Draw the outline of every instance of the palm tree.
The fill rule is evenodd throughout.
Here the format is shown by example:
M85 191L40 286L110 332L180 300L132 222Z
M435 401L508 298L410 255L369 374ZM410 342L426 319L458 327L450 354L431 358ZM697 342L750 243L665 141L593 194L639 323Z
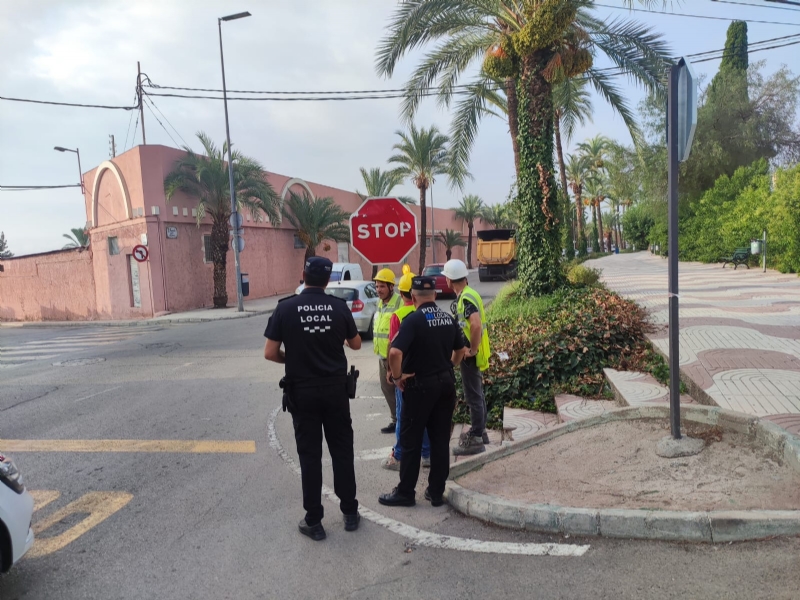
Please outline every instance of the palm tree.
M569 209L568 194L568 185L562 145L562 124L566 141L570 142L578 125L584 125L586 120L590 120L593 109L589 92L587 88L588 83L587 79L573 78L568 78L554 86L553 90L555 143L562 189L564 196L567 201L563 207L565 216ZM573 240L577 243L577 231L573 231Z
M601 209L601 203L606 199L606 194L604 186L606 182L599 176L593 175L587 178L584 188L588 195L588 199L592 208L593 223L595 223L599 238L594 245L600 252L604 252L604 234Z
M482 199L476 195L467 195L462 198L459 204L454 210L454 216L458 219L467 224L468 230L467 253L467 265L470 270L472 267L471 259L472 255L472 240L475 220L482 217L482 211L484 207Z
M511 208L507 202L506 204L484 205L481 211L481 217L484 223L496 229L513 229L516 225Z
M426 193L436 175L448 175L452 182L458 183L469 174L452 164L448 147L449 138L433 126L427 129L423 127L418 128L412 123L408 132L396 131L401 140L392 147L398 153L389 158L389 163L400 165L395 171L403 177L410 179L419 190L419 194L421 236L419 272L424 270L426 259L427 220L426 205Z
M87 230L80 228L70 228L71 234L63 234L63 237L70 241L62 247L63 249L82 248L87 248L90 244L90 237Z
M171 200L177 192L183 192L197 199L197 227L201 225L206 215L210 216L212 221L211 238L211 254L213 265L213 304L215 308L227 306L226 264L229 241L229 221L231 214L229 174L226 159L227 143L220 150L205 133L199 132L198 136L206 155L196 154L189 146L184 147L186 155L176 161L173 168L164 181L166 200ZM232 156L235 195L238 210L247 209L256 223L262 221L265 215L274 224L280 223L280 199L266 179L267 173L259 162L234 150Z
M322 198L312 198L304 191L302 196L290 191L289 198L284 201L283 215L287 220L297 231L297 236L306 245L305 260L316 255L316 247L326 239L338 242L350 242L348 221L350 214L345 211L330 197Z
M449 229L444 230L446 231L440 231L437 235L436 241L444 245L446 249L446 257L449 262L452 256L452 249L455 247L463 247L468 245L462 238L461 232Z
M659 36L646 27L623 19L608 23L590 14L595 0L406 0L398 5L377 53L377 71L390 77L404 54L440 39L441 43L425 54L407 82L403 111L406 118L412 120L422 99L430 94L431 86L436 88L440 104L449 106L457 93L463 98L456 104L453 130L453 164L465 169L479 120L487 112L488 91L497 89L495 81L502 81L507 95L509 127L515 149L519 190L517 206L520 213L519 250L520 279L526 293L546 293L561 284L559 222L553 168L554 122L553 85L567 78L584 75L599 94L613 105L638 141L640 135L633 114L610 72L592 67L595 53L603 52L621 72L643 84L650 92L663 93L663 73L671 54ZM464 71L472 71L479 60L483 63L476 79L466 86L456 87ZM658 4L658 0L639 0L646 5Z
M391 197L393 188L402 183L404 176L395 170L383 171L379 168L373 168L368 171L361 166L360 171L367 192L363 194L356 189L356 194L360 196L364 200L370 197ZM401 202L412 205L416 204L416 200L408 196L396 196Z
M575 201L576 219L576 233L580 256L585 255L585 243L582 255L581 252L582 239L585 241L585 234L583 230L584 220L583 189L586 182L588 168L584 157L580 155L569 155L564 171L568 181L568 185L574 196Z
M608 150L611 144L609 139L600 135L596 136L578 144L578 149L583 156L590 172L589 177L595 181L597 185L595 187L596 193L592 195L593 205L596 211L598 227L601 245L600 251L604 251L604 246L602 214L600 205L607 196L605 188L608 180L606 165L606 159Z

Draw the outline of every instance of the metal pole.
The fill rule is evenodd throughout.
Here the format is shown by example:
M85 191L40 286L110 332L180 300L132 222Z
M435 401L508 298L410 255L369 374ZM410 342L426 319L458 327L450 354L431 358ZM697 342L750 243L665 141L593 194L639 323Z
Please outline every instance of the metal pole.
M767 232L765 228L763 232L762 253L762 272L766 273L766 255L767 249L766 251L767 241Z
M79 170L79 179L81 187L82 193L85 195L84 179L83 179L81 166L79 149L76 149L77 158Z
M678 81L680 69L679 65L672 65L670 69L668 89L668 124L667 128L668 162L668 278L669 340L669 370L670 416L671 432L673 439L681 439L680 422L680 383L679 360L679 300L678 269L678 190L679 170L678 137Z
M241 269L240 264L238 227L237 208L235 196L232 156L232 151L230 137L224 64L221 27L222 19L218 19L221 64L226 133L230 192L232 222L233 228L233 244L235 268L237 296L237 312L243 312L243 301L241 281Z
M144 119L143 108L143 94L141 80L141 74L140 63L141 62L137 61L137 87L138 101L140 113L141 128L142 130L143 145L146 145L146 140Z
M430 197L431 219L432 243L431 241L432 251L432 257L433 263L436 263L436 248L435 243L436 241L435 234L434 207L433 202L433 177L431 177Z

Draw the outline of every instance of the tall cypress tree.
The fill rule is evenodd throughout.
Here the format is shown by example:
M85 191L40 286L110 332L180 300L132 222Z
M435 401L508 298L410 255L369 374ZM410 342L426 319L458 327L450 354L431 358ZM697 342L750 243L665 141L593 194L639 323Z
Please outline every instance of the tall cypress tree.
M748 48L747 23L743 21L733 21L730 25L727 31L727 36L724 53L720 67L720 71L727 70L737 70L743 72L747 70L749 64L748 57Z
M747 81L747 69L749 65L748 52L747 23L743 21L734 21L729 26L723 55L719 70L712 80L709 92L709 101L714 103L717 99L729 102L736 99L747 102L748 98Z

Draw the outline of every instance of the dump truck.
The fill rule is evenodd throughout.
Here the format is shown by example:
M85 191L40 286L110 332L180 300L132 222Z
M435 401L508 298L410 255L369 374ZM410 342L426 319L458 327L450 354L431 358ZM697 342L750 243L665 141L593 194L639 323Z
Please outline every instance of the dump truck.
M477 256L479 264L479 280L482 281L515 279L517 275L517 260L516 253L517 249L515 237L516 231L509 229L477 230Z

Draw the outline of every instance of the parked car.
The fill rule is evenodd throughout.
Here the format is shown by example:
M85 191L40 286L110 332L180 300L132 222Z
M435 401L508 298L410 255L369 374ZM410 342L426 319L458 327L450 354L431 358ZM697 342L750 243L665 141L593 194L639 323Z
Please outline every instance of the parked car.
M373 329L373 318L377 310L379 300L377 291L374 283L370 281L338 281L329 283L325 291L326 293L346 301L353 315L358 330L363 339L372 339Z
M361 265L354 263L333 263L330 282L345 281L360 281L364 280ZM300 286L296 289L295 293L298 294L304 289L304 285L303 281L300 281Z
M448 285L446 277L442 273L444 265L443 262L426 266L423 271L422 275L436 278L436 284L437 298L448 296L455 298L457 293Z
M34 536L31 524L34 502L33 498L25 488L21 474L12 460L0 453L0 572L5 572L23 556L31 547L34 541Z

